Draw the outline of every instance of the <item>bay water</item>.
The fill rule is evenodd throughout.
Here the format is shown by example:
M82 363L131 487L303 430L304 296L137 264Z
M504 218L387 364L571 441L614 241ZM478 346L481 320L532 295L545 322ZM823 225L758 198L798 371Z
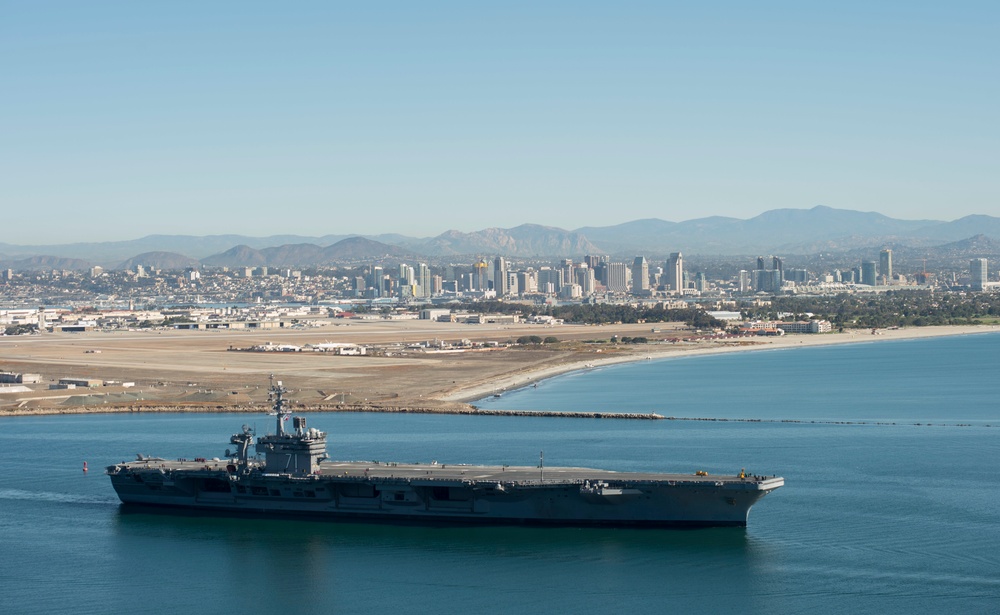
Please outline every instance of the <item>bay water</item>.
M326 431L333 459L536 465L543 450L545 464L598 467L616 470L778 474L787 483L751 510L748 527L690 530L423 527L129 512L121 508L102 467L142 453L170 457L219 456L244 421L265 433L273 420L264 415L154 414L19 417L0 419L0 613L229 613L246 611L304 613L764 613L1000 613L1000 401L996 392L1000 334L988 334L659 360L581 371L479 402L483 408L652 412L678 419L661 421L481 416L349 414L308 414L309 425Z

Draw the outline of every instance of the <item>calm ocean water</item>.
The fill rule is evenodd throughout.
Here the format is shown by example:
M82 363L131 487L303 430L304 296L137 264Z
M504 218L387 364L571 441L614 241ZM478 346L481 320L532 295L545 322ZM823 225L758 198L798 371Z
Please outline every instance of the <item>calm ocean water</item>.
M744 419L753 421L622 421L583 419L348 414L309 416L310 424L328 431L331 457L345 459L535 464L542 449L547 465L582 465L624 470L738 472L784 475L787 485L762 501L751 511L749 527L682 531L504 528L427 528L126 513L121 511L102 466L142 453L186 457L220 455L243 421L268 429L270 418L227 415L70 416L0 419L0 613L227 613L240 612L363 613L716 613L1000 613L1000 405L996 396L1000 334L982 335L656 361L578 372L482 403L494 407L653 411L673 417Z

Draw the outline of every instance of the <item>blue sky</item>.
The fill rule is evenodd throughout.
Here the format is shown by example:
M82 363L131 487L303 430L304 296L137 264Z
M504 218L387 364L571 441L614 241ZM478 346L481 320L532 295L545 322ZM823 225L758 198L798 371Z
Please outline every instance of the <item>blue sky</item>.
M974 213L1000 216L1000 39L998 2L581 2L230 2L0 2L0 195L7 218L0 227L0 242L24 244L129 239L151 234L324 234L392 232L418 236L535 222L569 229L653 217L676 221L714 215L748 218L770 209L824 205L906 218L951 219Z

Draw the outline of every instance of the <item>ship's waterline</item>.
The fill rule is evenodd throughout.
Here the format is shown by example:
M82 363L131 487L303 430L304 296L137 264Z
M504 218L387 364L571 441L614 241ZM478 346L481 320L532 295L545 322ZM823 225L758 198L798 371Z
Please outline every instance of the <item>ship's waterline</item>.
M634 472L625 473L577 467L545 467L541 456L538 467L368 462L334 462L327 459L325 432L306 427L306 419L295 416L293 433L283 427L290 414L281 382L271 385L276 431L255 441L258 455L263 454L263 461L249 457L254 435L248 426L230 438L237 450L227 452L226 459L167 460L140 456L136 461L108 466L106 471L122 503L280 516L306 515L334 520L396 521L432 523L515 524L652 527L693 526L746 526L750 508L761 498L784 484L783 478L748 475L720 476Z

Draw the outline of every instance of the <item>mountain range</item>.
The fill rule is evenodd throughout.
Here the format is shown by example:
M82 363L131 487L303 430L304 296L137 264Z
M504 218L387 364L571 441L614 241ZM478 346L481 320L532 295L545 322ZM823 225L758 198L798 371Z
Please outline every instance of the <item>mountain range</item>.
M108 268L130 268L140 264L170 270L194 265L299 267L354 261L391 259L408 260L501 255L519 258L569 257L587 254L610 254L624 259L637 254L659 256L678 251L687 255L808 254L872 250L887 245L923 248L960 241L981 234L983 246L1000 239L1000 218L978 214L951 221L894 219L875 212L863 212L819 206L809 209L775 209L746 220L719 216L676 222L648 218L605 227L586 227L570 230L527 223L510 229L490 228L468 233L450 230L429 239L393 234L362 236L332 235L313 237L290 235L251 237L236 235L187 236L183 235L153 235L129 241L33 246L0 243L0 267L20 269L56 268L81 269L97 263Z

